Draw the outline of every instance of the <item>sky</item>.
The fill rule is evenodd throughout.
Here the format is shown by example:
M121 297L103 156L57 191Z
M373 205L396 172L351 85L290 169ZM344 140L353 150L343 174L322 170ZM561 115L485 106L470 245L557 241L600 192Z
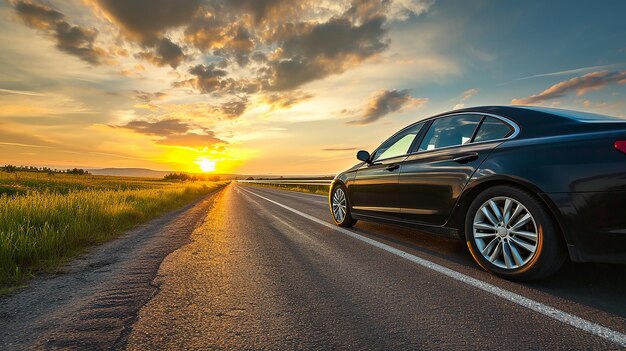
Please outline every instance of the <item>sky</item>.
M157 170L251 174L308 175L335 174L357 163L355 156L358 149L373 150L391 134L409 124L432 115L464 107L487 105L534 105L556 107L626 117L626 1L583 1L301 0L1 0L0 13L0 164L47 166L57 168L143 167Z

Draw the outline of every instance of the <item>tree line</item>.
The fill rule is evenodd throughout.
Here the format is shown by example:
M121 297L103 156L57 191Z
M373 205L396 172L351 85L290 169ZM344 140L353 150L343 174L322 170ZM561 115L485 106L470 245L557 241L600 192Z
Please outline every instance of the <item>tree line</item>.
M181 172L182 173L171 173L164 176L163 180L167 180L172 181L172 180L187 181L218 181L222 178L218 175L193 175Z
M53 174L59 173L60 174L89 175L89 171L82 169L75 168L71 169L54 169L47 167L24 166L7 165L0 167L0 171L1 170L8 173L23 172L35 172Z

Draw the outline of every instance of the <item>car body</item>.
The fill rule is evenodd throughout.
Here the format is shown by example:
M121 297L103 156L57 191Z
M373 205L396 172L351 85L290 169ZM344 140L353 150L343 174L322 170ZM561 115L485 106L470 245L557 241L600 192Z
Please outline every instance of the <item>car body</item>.
M474 199L483 192L496 186L507 186L522 190L538 200L548 213L563 246L572 261L626 263L626 129L626 119L566 110L532 107L485 106L452 111L422 120L403 129L390 138L371 154L363 151L359 152L362 162L337 175L332 183L331 190L339 186L345 189L351 217L355 220L377 221L413 227L432 232L467 239L467 212ZM389 147L403 150L410 143L408 150L400 154L389 151Z

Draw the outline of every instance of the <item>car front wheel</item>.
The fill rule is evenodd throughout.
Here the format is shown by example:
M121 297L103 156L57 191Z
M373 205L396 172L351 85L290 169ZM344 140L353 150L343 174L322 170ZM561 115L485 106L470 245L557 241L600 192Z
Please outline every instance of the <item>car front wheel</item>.
M341 185L336 185L332 190L330 197L330 208L335 224L344 227L351 227L355 225L357 221L351 217L349 202L345 188Z
M502 277L513 280L524 281L540 279L555 273L566 260L561 237L550 215L542 203L529 193L519 188L508 186L496 186L486 190L477 196L470 206L466 216L465 230L467 243L472 255L478 264L486 270Z

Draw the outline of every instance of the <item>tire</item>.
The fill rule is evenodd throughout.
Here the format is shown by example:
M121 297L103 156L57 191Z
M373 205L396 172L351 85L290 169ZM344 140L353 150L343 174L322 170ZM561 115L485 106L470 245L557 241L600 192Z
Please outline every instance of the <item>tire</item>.
M475 261L484 269L503 278L516 281L527 281L545 278L557 272L566 260L565 245L561 235L545 205L529 192L513 186L500 185L488 189L479 194L472 202L467 212L465 222L466 243Z
M329 195L329 204L330 210L334 223L339 226L344 227L350 227L354 226L357 222L357 220L353 219L351 215L350 207L346 189L343 185L339 184L332 189Z

